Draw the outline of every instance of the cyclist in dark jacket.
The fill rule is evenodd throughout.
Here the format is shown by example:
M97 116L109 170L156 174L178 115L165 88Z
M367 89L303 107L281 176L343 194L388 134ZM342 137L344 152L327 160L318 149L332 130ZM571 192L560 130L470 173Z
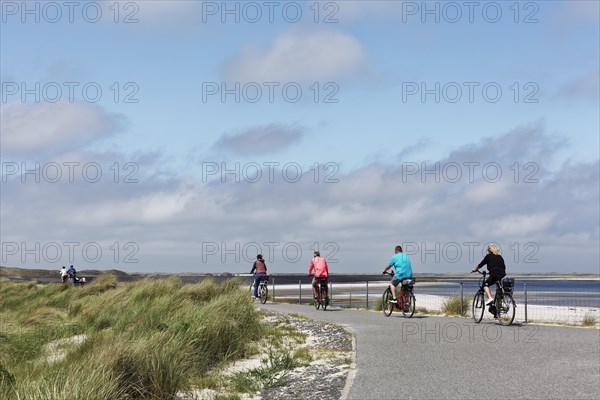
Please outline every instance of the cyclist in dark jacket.
M487 265L489 275L484 283L484 289L488 299L486 305L493 303L493 298L489 286L494 284L506 276L506 269L504 259L500 254L500 250L495 244L489 244L487 248L487 253L483 260L478 265L474 267L472 271L475 272L485 265Z
M76 274L77 274L75 269L73 265L71 265L67 270L66 272L69 278L73 279L74 281L76 278Z

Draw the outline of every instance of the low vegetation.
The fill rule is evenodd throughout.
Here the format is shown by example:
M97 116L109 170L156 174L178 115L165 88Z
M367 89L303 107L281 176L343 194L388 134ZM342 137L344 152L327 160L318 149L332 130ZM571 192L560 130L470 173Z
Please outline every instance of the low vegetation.
M373 306L372 307L373 310L377 311L381 311L382 309L382 299L381 297L377 297L375 301Z
M458 315L464 317L468 316L468 311L471 304L470 301L471 299L463 295L462 302L462 307L461 304L461 296L454 296L445 300L442 306L442 313L449 315Z
M246 371L234 373L231 379L231 385L236 392L247 393L252 393L261 391L278 386L282 383L288 373L295 368L300 365L289 351L269 349L266 357L262 358L260 365Z
M587 327L595 327L598 322L598 318L595 314L587 313L583 318L581 324L582 326Z
M246 399L259 393L264 393L281 386L286 386L295 383L294 374L299 373L298 369L302 370L301 374L309 374L308 369L315 358L339 364L341 356L349 357L346 352L336 351L323 347L316 348L307 342L308 334L297 329L298 320L310 322L308 318L294 314L284 316L266 311L260 311L262 318L262 338L254 343L256 354L248 358L212 371L198 386L207 388L209 393L204 393L204 398L233 400L242 398Z
M17 282L0 279L0 398L37 400L118 399L175 399L177 394L195 388L212 369L234 359L246 356L254 350L251 344L261 336L260 318L245 290L240 289L240 282L234 279L219 285L208 279L196 284L184 284L176 277L154 280L142 280L131 283L118 283L114 275L102 275L85 287L73 287L67 284L53 284L41 285L34 282Z

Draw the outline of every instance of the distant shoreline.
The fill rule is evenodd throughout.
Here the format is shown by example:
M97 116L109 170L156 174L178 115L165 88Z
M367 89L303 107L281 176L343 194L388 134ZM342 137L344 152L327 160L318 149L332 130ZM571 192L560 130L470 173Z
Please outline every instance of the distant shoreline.
M77 275L91 283L96 277L106 273L113 274L119 282L131 282L146 279L158 279L176 276L184 283L193 284L198 283L206 279L211 279L218 283L237 276L244 281L250 282L252 276L248 273L131 273L115 270L80 270ZM59 270L47 270L0 267L0 277L16 281L36 281L42 283L60 282ZM536 273L534 274L510 274L509 276L514 278L518 281L559 282L594 282L598 282L600 288L600 276L594 274L584 275L544 274ZM447 284L472 283L477 282L481 275L477 274L435 274L431 273L423 274L415 273L416 283L438 284L442 285ZM332 273L329 280L338 284L369 282L382 282L389 281L390 276L379 274L356 274L346 273L342 274ZM310 283L311 279L306 273L270 273L270 282L278 285L299 284L305 285Z
M79 276L94 277L106 273L111 273L121 280L131 280L160 277L177 276L193 280L199 278L213 277L218 278L239 276L249 278L250 274L243 272L207 272L203 273L197 272L134 272L130 273L116 269L96 270L83 269L77 272ZM37 279L48 280L59 279L59 269L24 268L16 267L0 266L0 277L5 277L10 279L33 280ZM516 272L509 272L509 276L517 279L540 280L567 280L572 281L587 280L600 281L600 274L588 273L560 273L552 272L544 273L536 272L532 273ZM480 277L475 274L458 272L436 273L421 273L415 272L415 277L424 281L455 280L476 280ZM337 273L333 272L330 276L341 278L342 281L365 280L387 280L389 277L376 273ZM270 273L269 275L275 278L280 277L285 279L298 278L304 278L308 275L304 271L295 273Z

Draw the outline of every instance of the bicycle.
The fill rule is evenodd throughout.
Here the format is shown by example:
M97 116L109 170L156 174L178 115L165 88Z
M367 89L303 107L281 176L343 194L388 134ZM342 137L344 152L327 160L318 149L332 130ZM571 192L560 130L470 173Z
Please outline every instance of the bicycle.
M401 282L401 288L400 293L397 297L396 301L394 304L392 294L389 284L383 293L382 298L382 310L385 316L388 317L392 314L394 308L401 310L404 316L410 319L413 315L416 307L416 300L413 292L415 281L414 277L413 279L406 279ZM386 272L389 276L394 274Z
M267 285L268 281L268 276L265 275L259 282L259 287L258 285L257 293L258 297L254 297L254 282L251 284L250 289L253 303L257 298L263 304L265 304L267 300L268 296L268 289Z
M326 309L329 304L330 298L329 300L328 293L327 278L317 278L317 296L314 300L315 309L318 310L321 306L324 312Z
M510 326L514 320L515 314L516 304L512 296L512 292L514 285L514 278L504 278L496 283L496 290L493 303L489 306L489 310L500 323L501 325ZM479 282L479 289L474 296L472 304L472 316L476 324L480 323L485 312L485 307L484 284L488 271L478 271L482 276Z

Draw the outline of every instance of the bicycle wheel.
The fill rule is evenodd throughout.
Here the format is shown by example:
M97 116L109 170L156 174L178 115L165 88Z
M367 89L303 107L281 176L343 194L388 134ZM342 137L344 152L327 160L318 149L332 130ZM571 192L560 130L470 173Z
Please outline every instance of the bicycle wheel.
M411 292L407 291L404 295L404 299L405 301L403 309L402 307L402 312L404 316L405 317L410 318L413 316L415 309L415 303L416 303L414 294Z
M250 285L250 289L251 299L253 303L256 299L254 296L254 285Z
M395 304L389 301L393 299L391 292L389 288L387 288L384 292L382 298L382 310L385 316L388 317L391 315Z
M498 319L501 324L506 326L511 325L514 320L516 304L515 304L514 300L510 294L504 293L499 305L497 312L498 314Z
M326 309L329 304L328 291L326 286L325 286L321 288L321 293L322 305L323 311L326 311Z
M264 304L266 303L268 296L268 287L267 289L266 285L261 285L259 288L259 298L261 303Z
M483 293L480 291L474 296L472 304L472 315L473 319L476 323L480 323L483 317L485 310L485 306L484 297Z
M318 311L321 305L321 295L320 288L318 288L317 291L317 296L314 300L315 309Z

